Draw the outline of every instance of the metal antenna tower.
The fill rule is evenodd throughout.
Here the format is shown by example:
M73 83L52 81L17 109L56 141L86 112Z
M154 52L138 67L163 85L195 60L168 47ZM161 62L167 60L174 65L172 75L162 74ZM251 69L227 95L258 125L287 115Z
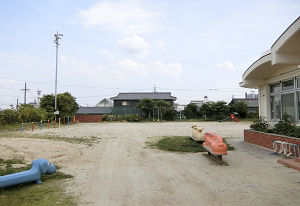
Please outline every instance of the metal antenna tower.
M55 121L56 123L57 105L57 68L58 58L58 54L59 38L60 40L63 35L64 34L58 34L58 30L56 35L55 33L54 35L55 39L54 42L56 45L56 65L55 80Z

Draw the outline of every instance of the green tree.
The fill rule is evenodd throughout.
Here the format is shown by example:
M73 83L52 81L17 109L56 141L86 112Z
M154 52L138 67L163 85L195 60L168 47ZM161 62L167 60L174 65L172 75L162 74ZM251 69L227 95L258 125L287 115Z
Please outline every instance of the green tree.
M177 115L176 116L175 108L173 107L168 107L167 109L166 107L163 113L163 119L169 121L173 121L175 120Z
M206 117L212 117L212 112L211 103L204 103L204 105L203 103L199 109L200 109L200 113L206 120Z
M155 102L155 106L157 106L161 108L165 108L170 106L170 103L164 100L156 100Z
M75 115L78 110L79 106L77 102L76 103L76 98L72 96L69 92L64 92L66 93L58 94L57 97L57 111L59 111L59 113L58 117L71 116ZM48 119L54 119L55 98L55 97L52 93L51 95L47 94L49 95L43 95L43 96L40 100L40 107L46 109L46 110L48 114L47 115Z
M155 105L155 100L148 98L143 98L145 99L141 99L139 103L136 105L136 109L137 108L141 111L145 113L146 117L150 118L151 112L151 110L155 107L156 103Z
M47 95L43 95L43 96L40 100L40 108L42 108L46 110L47 111L47 115L46 119L51 120L53 120L54 119L55 97L53 94L49 95L48 93Z
M239 101L241 102L237 102L236 104L231 104L230 106L230 110L233 112L237 112L240 116L241 117L245 117L243 118L247 117L248 111L248 104L246 102L242 101Z
M198 116L199 112L199 106L198 108L197 104L193 103L189 103L185 108L184 110L184 114L188 120L189 119L196 118Z
M223 119L227 116L229 111L229 107L225 101L220 101L216 102L213 102L211 105L212 112L214 113L214 118L218 120Z
M35 108L31 105L27 104L21 104L21 106L18 111L18 116L19 122L27 123L30 122L39 122L46 119L47 113L45 109L39 108Z
M166 113L167 108L171 107L170 106L170 102L168 102L164 100L156 100L155 103L156 107L157 107L159 108L161 113L157 115L161 116L159 118L163 117L161 118L165 119L164 116Z
M70 93L66 92L65 93L57 95L57 107L59 111L59 117L70 116L74 116L77 112L79 108L79 106L77 102L76 103L76 98L71 95Z

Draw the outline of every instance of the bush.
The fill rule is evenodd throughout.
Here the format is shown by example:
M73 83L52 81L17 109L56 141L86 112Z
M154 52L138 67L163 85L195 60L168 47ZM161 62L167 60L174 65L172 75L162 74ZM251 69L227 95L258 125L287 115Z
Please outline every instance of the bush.
M291 118L292 117L285 112L280 120L277 124L275 124L273 129L269 129L269 125L270 126L265 119L265 117L261 117L260 115L259 119L254 121L250 126L251 129L264 132L271 133L288 136L293 137L300 138L300 126L296 126L296 124L290 120Z
M280 120L274 127L273 132L277 134L289 136L294 136L296 135L296 131L295 133L297 127L295 123L294 123L289 119L292 117L285 112Z
M108 121L108 116L110 115L105 114L107 115L102 115L102 121Z
M0 112L0 124L4 126L7 124L14 124L18 122L17 117L17 116L16 112L12 109L8 109L4 110L1 114Z
M120 121L120 122L124 121L124 116L122 115L117 115L116 117L116 121Z
M253 124L250 125L250 128L257 131L261 131L266 132L268 129L270 125L269 125L265 119L265 117L260 116L259 119L255 120L254 120Z
M114 115L108 115L107 120L108 121L115 121L116 120L116 116Z
M143 120L141 119L143 119L141 115L137 114L127 114L129 115L125 115L124 119L126 120L124 121L131 122L139 122Z
M45 109L37 109L32 107L28 107L29 106L25 107L21 107L18 112L18 117L19 121L24 123L33 122L40 122L41 120L45 120L47 116L47 113Z

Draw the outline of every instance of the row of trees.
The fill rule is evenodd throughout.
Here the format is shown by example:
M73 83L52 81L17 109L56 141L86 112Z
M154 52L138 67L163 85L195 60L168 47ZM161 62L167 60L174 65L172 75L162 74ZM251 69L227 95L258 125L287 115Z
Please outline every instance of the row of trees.
M55 97L52 93L51 95L44 95L40 100L40 108L34 108L34 106L27 104L22 104L17 111L13 108L12 104L10 109L4 110L0 115L0 124L2 125L9 124L34 122L38 122L42 120L54 120ZM57 95L57 109L59 112L58 118L66 116L71 116L75 115L79 107L76 101L76 97L75 99L70 93L67 92Z
M168 102L164 100L155 100L147 98L145 98L141 100L140 101L136 106L141 112L143 112L145 117L148 118L148 119L157 117L158 118L163 117L161 118L168 121L172 121L176 119L176 115L175 108L172 106L170 106L170 102Z
M252 117L256 115L256 114L248 112L248 104L242 101L235 104L231 104L227 105L228 104L224 101L220 101L216 102L212 102L206 103L199 107L195 103L191 103L186 106L184 110L184 116L189 119L193 119L202 118L206 119L207 118L215 120L220 120L225 118L229 116L229 114L234 113L238 113L240 118Z

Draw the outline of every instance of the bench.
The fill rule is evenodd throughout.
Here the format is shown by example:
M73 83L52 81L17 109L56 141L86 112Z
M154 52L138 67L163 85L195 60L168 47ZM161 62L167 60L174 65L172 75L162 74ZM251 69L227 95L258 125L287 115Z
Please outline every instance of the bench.
M204 134L205 143L204 141L203 146L206 150L207 150L209 155L216 155L218 164L222 164L222 155L227 155L227 146L223 141L223 140L222 136L211 132L208 132Z

